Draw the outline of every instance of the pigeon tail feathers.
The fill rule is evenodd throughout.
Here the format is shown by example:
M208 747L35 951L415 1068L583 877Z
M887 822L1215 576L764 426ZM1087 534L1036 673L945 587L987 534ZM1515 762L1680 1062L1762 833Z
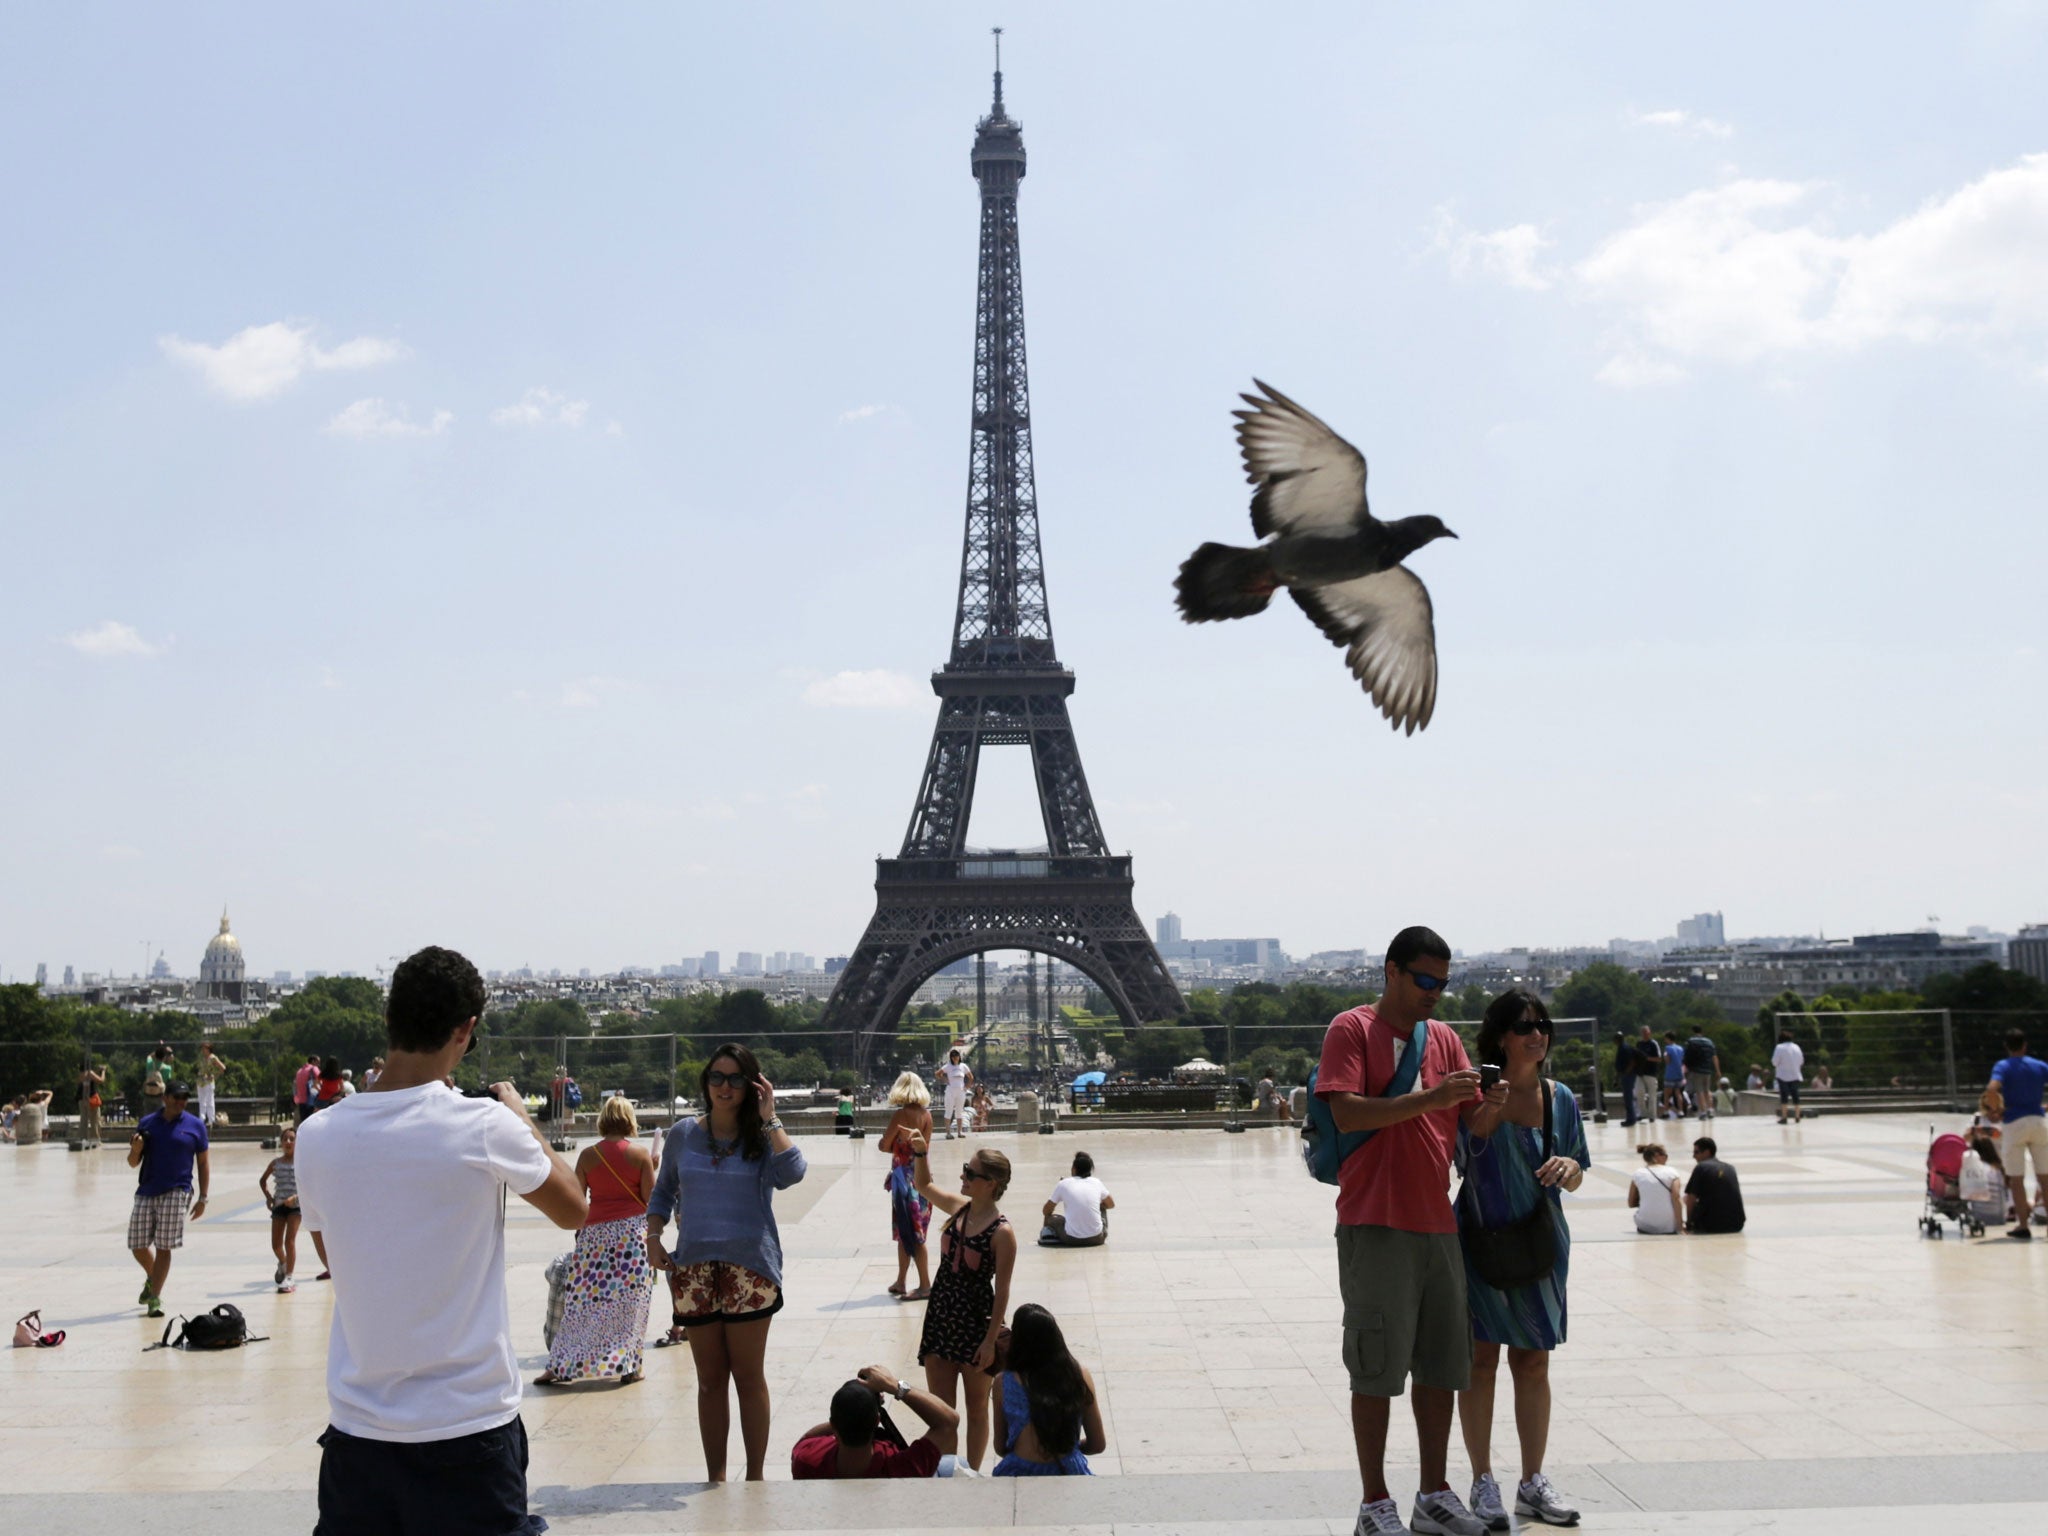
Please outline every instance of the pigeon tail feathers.
M1235 547L1207 541L1184 562L1176 579L1177 601L1184 621L1193 623L1249 617L1266 609L1280 584L1268 549Z

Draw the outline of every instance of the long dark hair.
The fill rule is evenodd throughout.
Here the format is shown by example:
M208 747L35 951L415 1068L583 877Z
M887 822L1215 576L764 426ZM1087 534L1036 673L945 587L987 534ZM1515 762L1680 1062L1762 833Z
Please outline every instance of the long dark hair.
M703 1119L706 1135L710 1135L710 1071L718 1060L730 1058L743 1074L749 1088L760 1080L762 1073L757 1059L747 1047L735 1041L720 1046L711 1053L700 1072L699 1083L699 1102L705 1106ZM738 1109L738 1129L743 1159L760 1160L766 1156L768 1144L760 1114L758 1097L751 1091L744 1091Z
M1024 1386L1029 1404L1029 1420L1044 1452L1059 1458L1075 1450L1079 1443L1084 1411L1095 1400L1081 1369L1068 1348L1056 1319L1044 1306L1028 1302L1014 1310L1006 1367Z
M1476 1040L1476 1050L1480 1061L1505 1066L1505 1055L1502 1045L1503 1039L1526 1012L1533 1012L1536 1018L1546 1026L1552 1023L1547 1008L1538 997L1526 989L1514 988L1493 999L1486 1009ZM1546 1049L1545 1064L1549 1060Z

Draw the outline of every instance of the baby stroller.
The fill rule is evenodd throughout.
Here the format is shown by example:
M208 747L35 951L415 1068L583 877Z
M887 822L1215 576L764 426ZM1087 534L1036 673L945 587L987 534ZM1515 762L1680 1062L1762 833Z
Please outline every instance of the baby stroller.
M1962 1198L1960 1177L1967 1145L1961 1136L1953 1134L1934 1135L1931 1127L1931 1141L1926 1160L1926 1206L1919 1223L1923 1235L1936 1239L1944 1238L1943 1221L1956 1220L1960 1233L1967 1236L1982 1236L1985 1226L1970 1204Z

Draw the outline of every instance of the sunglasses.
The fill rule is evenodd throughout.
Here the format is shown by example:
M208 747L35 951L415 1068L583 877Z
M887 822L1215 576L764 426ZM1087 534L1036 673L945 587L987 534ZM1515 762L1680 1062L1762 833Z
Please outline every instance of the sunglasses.
M1511 1032L1518 1036L1525 1036L1539 1031L1547 1037L1553 1034L1552 1026L1548 1021L1521 1019L1514 1022L1510 1027Z
M1447 984L1447 977L1432 976L1403 967L1403 972L1422 990L1432 992L1442 989Z
M962 1178L969 1180L980 1180L989 1179L993 1176L979 1169L970 1163L962 1166Z
M712 1068L705 1075L706 1083L713 1087L730 1085L735 1087L744 1086L749 1080L745 1073L738 1071L728 1072Z

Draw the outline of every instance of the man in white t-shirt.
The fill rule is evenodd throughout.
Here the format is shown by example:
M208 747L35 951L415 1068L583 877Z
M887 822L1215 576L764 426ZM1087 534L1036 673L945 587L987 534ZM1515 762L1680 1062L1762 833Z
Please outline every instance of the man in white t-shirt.
M1116 1203L1100 1179L1095 1177L1092 1157L1081 1151L1073 1159L1070 1176L1059 1181L1042 1209L1045 1223L1038 1240L1042 1246L1097 1247L1107 1240L1107 1213Z
M950 1051L949 1061L938 1068L938 1075L942 1081L946 1123L946 1135L948 1139L968 1134L965 1113L968 1090L973 1080L972 1069L965 1063L961 1049L955 1048Z
M527 1438L519 1413L521 1381L510 1332L504 1277L504 1199L509 1189L565 1230L582 1226L587 1202L573 1171L547 1145L509 1082L472 1097L453 1090L451 1076L471 1046L488 995L475 968L458 953L431 946L404 960L393 973L385 1014L390 1048L385 1069L368 1091L335 1102L300 1128L295 1164L304 1225L324 1239L335 1289L328 1362L329 1427L322 1437L317 1536L379 1536L433 1530L514 1533L545 1529L526 1505Z
M1803 1050L1794 1040L1790 1030L1782 1030L1772 1056L1772 1067L1779 1097L1778 1124L1786 1123L1788 1110L1794 1123L1803 1118L1800 1094L1804 1079L1804 1063Z

